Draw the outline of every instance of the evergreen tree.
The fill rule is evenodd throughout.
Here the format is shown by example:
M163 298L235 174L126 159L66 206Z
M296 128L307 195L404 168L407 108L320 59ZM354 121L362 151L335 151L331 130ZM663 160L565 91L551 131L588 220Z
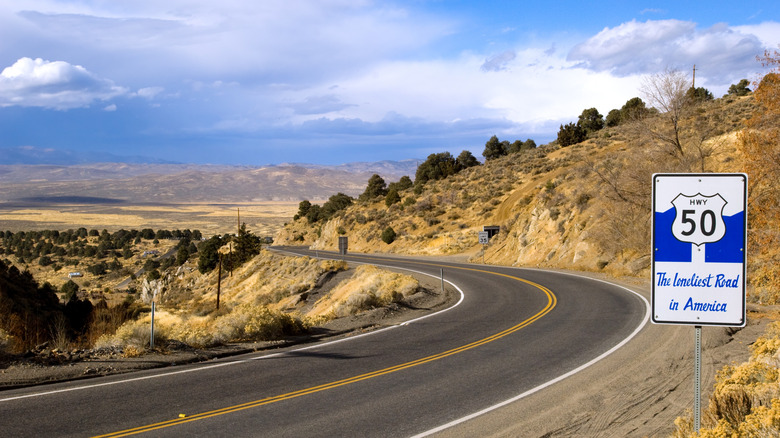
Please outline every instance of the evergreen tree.
M260 253L261 247L260 238L247 231L245 222L239 228L239 233L235 240L234 253L234 259L236 266L240 265L249 260Z
M747 79L741 79L737 84L733 84L729 87L728 91L728 95L740 96L744 96L750 93L752 91L748 88L749 82Z
M505 155L509 152L506 147L503 143L498 140L497 136L494 135L486 142L484 150L482 154L485 160L491 160Z
M600 130L604 127L604 122L602 114L600 114L596 108L590 108L584 110L579 117L577 124L587 133L591 133Z
M456 159L456 169L459 171L467 168L476 166L480 165L479 161L474 156L471 152L467 150L463 150Z
M645 102L640 97L635 97L628 100L620 109L620 123L622 123L639 120L649 115L650 111L646 106Z
M586 139L586 132L579 124L569 123L566 125L561 125L559 130L557 139L560 146L564 147L579 143Z
M420 185L430 180L440 180L456 173L456 161L449 152L441 152L443 153L431 154L418 168L415 177L415 186Z
M381 196L385 196L387 192L386 184L384 180L379 174L374 174L369 178L367 186L364 192L358 197L362 201L369 201L377 197Z

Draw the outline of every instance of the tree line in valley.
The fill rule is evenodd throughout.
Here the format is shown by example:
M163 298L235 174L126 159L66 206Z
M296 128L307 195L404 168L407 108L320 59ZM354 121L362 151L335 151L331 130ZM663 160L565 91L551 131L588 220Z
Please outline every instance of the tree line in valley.
M174 239L178 240L176 257L166 263L183 264L191 254L198 252L195 243L203 239L200 230L156 230L151 229L133 230L121 229L112 233L105 230L99 231L95 229L88 230L82 227L76 230L59 231L55 230L6 232L0 232L0 255L15 256L17 264L24 265L30 263L36 263L44 268L50 266L56 273L65 266L82 267L88 272L97 276L120 271L124 265L118 259L130 259L139 252L134 248L144 240L151 241L155 244L164 239ZM150 272L161 266L158 262L156 266L144 266ZM85 264L85 260L91 260L92 264Z

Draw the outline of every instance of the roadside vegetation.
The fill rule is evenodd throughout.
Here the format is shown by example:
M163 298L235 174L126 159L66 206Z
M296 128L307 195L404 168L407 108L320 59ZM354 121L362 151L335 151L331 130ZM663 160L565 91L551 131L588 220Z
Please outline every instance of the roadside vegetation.
M596 108L585 109L575 122L560 125L557 141L537 147L532 141L501 141L495 136L486 142L482 162L458 169L449 153L433 154L420 167L424 171L413 182L394 186L392 197L383 182L373 176L364 194L354 204L335 213L328 221L315 223L299 220L289 223L277 236L277 242L302 243L321 249L336 249L339 236L348 236L351 250L413 254L469 254L472 262L599 271L614 276L650 278L651 175L655 173L746 172L749 176L748 302L760 305L780 305L780 181L780 52L768 52L759 60L773 70L755 83L743 79L730 87L728 94L716 100L706 88L693 88L685 74L672 70L646 78L641 91L620 108L610 110L605 118ZM780 377L778 351L780 331L776 322L753 347L753 357L749 363L730 365L719 372L707 415L709 423L699 436L780 436ZM486 224L501 227L487 246L478 245L477 234ZM693 436L690 419L680 418L675 437ZM763 317L775 320L778 315L770 312Z
M673 438L699 437L704 438L741 437L780 437L780 322L776 321L769 325L767 331L750 346L751 354L749 361L741 364L728 365L718 371L715 384L708 403L703 407L701 428L698 435L694 433L692 415L677 418L675 422L676 429Z
M313 327L333 319L399 303L422 289L415 278L369 267L359 267L334 284L330 280L338 273L349 269L343 261L322 261L305 257L285 257L261 249L262 239L254 235L243 225L236 236L222 235L194 242L190 239L200 233L185 231L121 231L113 234L88 231L64 232L4 233L0 246L8 258L0 262L0 355L34 350L63 352L93 348L120 351L127 356L136 356L149 349L151 341L151 300L157 304L154 344L160 349L169 346L211 347L233 342L271 341L309 333ZM47 281L40 285L29 270L19 270L17 252L41 273L54 269L48 264L44 267L34 261L51 254L57 264L68 256L77 261L71 267L92 266L104 259L124 260L114 269L97 272L88 269L83 276L70 278L59 268L61 287L56 287ZM156 248L161 248L159 239L171 239L164 254L157 250L141 249L148 238ZM96 282L109 281L119 289L84 291ZM126 237L122 246L127 258L118 257L115 238ZM102 254L99 242L110 242ZM144 271L135 279L136 269Z

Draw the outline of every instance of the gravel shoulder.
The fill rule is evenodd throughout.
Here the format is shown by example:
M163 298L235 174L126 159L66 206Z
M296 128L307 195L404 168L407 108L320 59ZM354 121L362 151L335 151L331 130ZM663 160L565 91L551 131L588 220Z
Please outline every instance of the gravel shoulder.
M545 389L517 401L435 434L436 437L568 437L572 436L605 437L670 437L674 429L674 419L692 411L694 395L694 326L656 325L648 322L644 329L626 345L599 362ZM745 362L750 358L749 347L765 330L766 325L775 319L763 317L764 308L748 305L748 325L742 329L726 327L702 327L702 409L706 408L715 380L716 372L725 365ZM611 280L639 293L650 301L650 286L639 284L636 280L620 281Z

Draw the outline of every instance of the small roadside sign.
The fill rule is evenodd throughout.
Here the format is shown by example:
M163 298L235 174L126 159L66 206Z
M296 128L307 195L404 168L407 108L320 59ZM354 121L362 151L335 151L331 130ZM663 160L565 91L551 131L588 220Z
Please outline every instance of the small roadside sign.
M746 322L745 288L746 282L747 174L654 174L653 179L652 271L652 322L662 324L744 326Z
M486 231L482 231L478 232L478 240L479 244L487 245L489 242L489 233Z

